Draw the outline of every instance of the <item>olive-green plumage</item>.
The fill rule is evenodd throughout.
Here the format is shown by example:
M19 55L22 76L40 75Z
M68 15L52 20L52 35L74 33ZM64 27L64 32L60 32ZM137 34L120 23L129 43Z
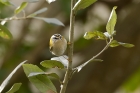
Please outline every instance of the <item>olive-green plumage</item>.
M49 46L51 53L57 56L59 56L63 55L67 47L67 42L65 38L59 34L55 34L51 36L50 41L50 45L49 43L50 47Z

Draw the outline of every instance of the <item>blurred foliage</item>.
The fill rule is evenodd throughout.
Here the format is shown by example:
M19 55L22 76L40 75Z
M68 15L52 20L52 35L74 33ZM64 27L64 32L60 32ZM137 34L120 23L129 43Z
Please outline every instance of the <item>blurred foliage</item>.
M76 41L75 42L74 47L76 51L80 51L91 44L92 42L93 44L93 40L87 40L82 37L84 36L82 36Z
M72 1L68 0L60 0L61 11L63 11L69 19L70 16L70 2Z
M103 44L99 44L92 39L90 40L86 40L82 37L86 31L92 31L97 30L103 32L105 31L105 26L108 18L102 18L102 14L104 17L109 10L110 12L113 6L118 6L117 12L119 21L116 28L121 28L126 27L122 30L117 30L117 36L114 38L120 41L119 39L123 39L122 41L137 44L136 46L128 51L127 49L117 48L116 51L112 49L108 50L112 52L107 51L101 56L104 61L101 63L97 63L91 64L86 68L82 72L75 76L73 78L70 82L68 93L91 93L89 91L93 89L95 93L104 93L100 90L106 91L104 90L106 89L114 91L112 92L105 91L108 93L113 93L119 87L121 87L121 83L125 80L132 74L134 73L122 86L126 91L131 92L135 91L139 86L140 82L139 69L135 72L134 68L139 65L137 62L136 66L132 65L131 66L130 70L120 72L124 74L119 74L115 72L117 67L121 68L122 70L126 70L127 65L130 65L130 60L123 60L128 59L134 56L132 60L131 64L135 63L137 58L139 57L139 50L134 50L138 48L138 47L139 33L139 17L135 20L131 21L131 26L127 24L130 19L125 20L129 14L129 13L137 15L138 11L134 13L131 13L132 9L138 5L140 5L136 2L130 2L133 0L119 0L115 1L105 0L107 1L102 0L98 0L95 4L88 8L84 10L80 10L76 19L76 24L80 19L82 26L78 27L84 30L75 30L79 35L75 41L74 48L74 52L77 58L75 61L78 62L77 60L83 60L82 62L93 56L93 53L96 53L102 49ZM49 9L44 13L37 15L45 17L50 16L54 18L57 18L64 23L66 23L64 27L60 27L48 24L44 22L32 19L20 20L14 21L8 21L5 26L9 29L13 36L13 40L6 40L0 37L0 81L1 83L16 66L18 64L24 60L29 60L29 62L40 66L40 62L44 60L49 60L53 55L49 52L48 48L48 44L50 36L55 33L59 33L67 37L67 33L65 28L69 28L70 3L70 0L59 0L51 4L47 4L44 0L34 3L28 5L29 9L25 9L26 14L35 13L33 12L46 7ZM21 82L22 85L17 93L39 93L34 86L31 85L31 84L23 72L23 70L19 70L14 76L6 88L3 93L4 93L10 89L12 85L16 82ZM0 19L12 16L15 9L14 7L10 7L0 3ZM22 2L19 0L11 0L19 6ZM53 81L55 83L58 91L60 85ZM82 53L81 54L80 58L77 57L78 53ZM138 31L134 29L128 27L134 27L138 29ZM118 78L115 75L121 76L123 78ZM48 69L43 68L47 73ZM124 21L127 23L120 23ZM115 78L115 79L111 76L112 74ZM122 26L125 24L128 26ZM126 30L128 32L122 32ZM75 64L80 64L79 62ZM111 84L110 86L106 84ZM35 4L35 6L31 6ZM125 11L125 13L121 11ZM132 23L134 21L136 23ZM62 74L60 70L60 74ZM110 81L113 83L112 85ZM81 21L86 20L83 22ZM110 87L115 86L112 88ZM94 15L99 14L100 15ZM77 24L74 25L77 26ZM130 17L133 18L135 17Z
M136 73L134 73L125 81L123 85L122 85L124 90L126 90L126 92L133 92L138 88L140 87L140 68L139 68L134 72Z

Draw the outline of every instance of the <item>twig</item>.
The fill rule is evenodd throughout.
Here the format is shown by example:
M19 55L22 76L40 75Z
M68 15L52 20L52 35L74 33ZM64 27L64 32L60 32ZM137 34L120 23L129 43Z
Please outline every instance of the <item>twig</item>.
M6 21L17 20L21 20L26 19L31 17L18 17L20 18L13 16L13 17L2 19L0 19L0 21Z
M77 67L72 70L75 71L75 70L79 72L79 71L89 63L92 61L106 50L109 46L113 39L114 38L110 38L110 40L108 44L96 55L94 56L90 59L84 63Z
M72 65L73 51L73 45L74 33L74 29L75 15L75 11L73 9L74 3L75 5L75 0L71 0L71 9L70 22L69 37L68 50L68 54L69 60L68 58L69 62L68 65L67 70L64 77L63 84L61 86L60 93L65 93L67 85L71 75L72 71Z

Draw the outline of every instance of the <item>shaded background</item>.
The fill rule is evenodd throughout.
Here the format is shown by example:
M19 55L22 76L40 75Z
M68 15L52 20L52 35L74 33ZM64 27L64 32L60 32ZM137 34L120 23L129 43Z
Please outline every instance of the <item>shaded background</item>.
M117 33L116 34L115 39L122 42L131 43L136 46L133 48L125 48L120 46L115 48L109 48L102 54L99 57L97 57L105 61L101 62L95 62L89 64L78 73L75 74L68 84L67 93L140 93L140 42L140 0L99 0L89 7L83 10L79 11L76 17L75 28L75 35L74 40L75 38L74 49L74 57L73 68L79 65L98 53L105 45L105 41L101 41L92 39L93 40L87 40L83 39L84 32L90 31L97 30L105 32L106 31L105 27L110 13L113 6L118 6L117 11L118 18L116 28ZM48 46L49 40L52 34L58 33L62 34L68 39L69 22L70 6L70 0L58 0L52 4L48 4L45 0L41 0L38 2L29 4L25 10L27 15L32 13L44 7L48 8L47 12L43 13L37 16L56 18L63 22L65 25L65 27L57 26L49 24L39 20L34 19L20 20L9 21L6 25L11 32L13 36L13 40L8 41L0 38L0 84L4 80L13 69L21 62L27 59L29 63L35 64L39 66L40 62L44 60L49 59L54 56L49 52ZM6 88L3 92L4 93L16 82L22 82L23 84L18 93L40 93L28 80L24 73L22 68L17 71L10 82ZM8 7L0 4L0 19L12 16L15 8L10 6ZM56 72L63 78L64 72L57 69L56 70L52 69L53 70L45 70L50 71ZM25 0L10 0L18 6ZM58 81L54 80L53 81L59 92L60 86ZM22 17L22 13L17 16Z

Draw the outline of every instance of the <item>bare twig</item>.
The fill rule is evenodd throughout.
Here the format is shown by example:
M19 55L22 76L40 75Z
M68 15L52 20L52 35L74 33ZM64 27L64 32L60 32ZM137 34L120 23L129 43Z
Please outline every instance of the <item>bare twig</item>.
M63 81L63 85L62 83L60 93L65 93L67 85L71 75L72 71L72 66L73 52L73 46L74 32L74 26L75 16L75 12L76 11L72 10L75 3L75 0L71 0L71 8L70 23L69 35L68 50L68 54L69 60L68 58L69 61L66 73L65 74L64 80Z
M13 17L2 19L0 19L0 21L6 21L17 20L21 20L29 18L32 18L30 17L19 17L13 16Z
M79 72L79 71L89 63L92 61L94 61L94 59L104 52L110 45L113 39L114 38L110 38L110 40L108 44L96 55L94 56L90 59L84 63L77 67L72 70L75 71L75 70Z

